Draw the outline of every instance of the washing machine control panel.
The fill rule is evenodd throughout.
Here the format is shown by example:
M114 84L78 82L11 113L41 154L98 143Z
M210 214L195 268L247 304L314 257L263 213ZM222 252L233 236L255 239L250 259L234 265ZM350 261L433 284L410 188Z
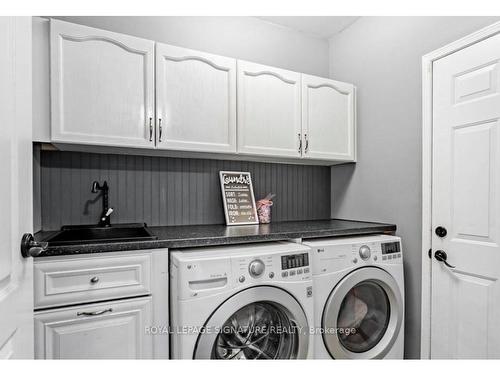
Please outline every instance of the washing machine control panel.
M248 268L249 272L249 273L252 277L257 278L261 276L264 272L266 267L263 261L259 259L254 259L256 260L251 261Z
M283 279L292 278L296 276L306 275L310 273L309 254L307 253L298 253L300 254L286 255L281 256L281 275Z
M309 266L309 254L307 253L301 253L299 254L287 255L281 256L281 268L282 270L286 270L296 268L305 267Z
M366 260L370 258L371 254L371 250L369 246L365 245L364 245L359 248L359 255L361 259Z
M262 254L255 256L246 256L232 259L235 273L235 279L239 285L246 284L259 283L267 281L292 281L307 280L311 278L312 271L310 265L310 256L309 252L296 251L278 254Z

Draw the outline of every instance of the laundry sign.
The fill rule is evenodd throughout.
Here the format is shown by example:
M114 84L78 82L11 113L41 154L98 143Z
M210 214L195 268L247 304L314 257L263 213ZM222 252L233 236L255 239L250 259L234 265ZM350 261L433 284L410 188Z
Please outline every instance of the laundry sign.
M220 179L226 223L228 225L258 224L258 220L254 196L251 176L249 172L241 172L219 171Z

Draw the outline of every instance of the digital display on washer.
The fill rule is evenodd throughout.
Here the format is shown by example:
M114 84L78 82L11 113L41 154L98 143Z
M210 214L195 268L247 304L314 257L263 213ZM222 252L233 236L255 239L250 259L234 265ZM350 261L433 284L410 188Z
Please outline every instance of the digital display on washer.
M400 243L398 242L391 242L387 243L382 243L381 246L382 250L382 254L388 254L399 253L400 251Z
M282 270L286 270L294 268L303 267L308 266L309 264L308 253L304 253L300 254L282 256L281 259L281 265Z

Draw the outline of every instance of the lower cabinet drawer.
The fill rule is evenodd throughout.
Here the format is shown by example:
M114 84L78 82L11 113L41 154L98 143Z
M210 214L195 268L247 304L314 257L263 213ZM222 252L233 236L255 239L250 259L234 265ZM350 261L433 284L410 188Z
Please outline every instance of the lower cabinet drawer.
M153 355L153 336L145 331L152 323L152 304L151 297L141 297L118 302L89 304L68 308L55 309L35 313L35 358L40 359L151 359Z
M101 254L84 256L77 256L70 258L42 258L34 262L34 305L35 309L98 301L117 298L146 295L151 293L151 253L135 254L124 254L118 255L105 255Z

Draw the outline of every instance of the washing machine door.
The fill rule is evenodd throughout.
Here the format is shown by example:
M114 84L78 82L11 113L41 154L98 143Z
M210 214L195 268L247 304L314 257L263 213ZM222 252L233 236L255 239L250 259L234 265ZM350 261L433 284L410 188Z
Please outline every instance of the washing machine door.
M322 333L324 343L332 358L339 359L360 359L383 358L393 346L398 336L402 323L404 306L399 287L396 281L388 272L376 267L367 267L357 269L346 276L338 283L332 291L325 305L322 320Z
M231 297L218 307L207 321L198 338L193 357L197 359L304 359L307 355L309 343L309 328L304 310L299 303L291 294L280 288L268 286L257 286L239 292Z

